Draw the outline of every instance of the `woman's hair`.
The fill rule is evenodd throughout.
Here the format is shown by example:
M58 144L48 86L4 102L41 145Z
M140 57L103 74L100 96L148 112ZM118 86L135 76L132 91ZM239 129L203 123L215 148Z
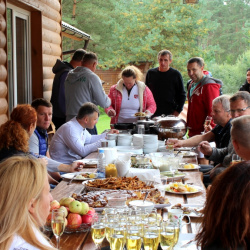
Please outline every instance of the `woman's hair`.
M0 130L0 149L5 148L10 149L8 148L13 148L16 150L24 152L28 152L29 148L29 143L28 145L29 138L28 131L31 125L36 123L37 117L37 115L35 109L30 106L32 105L26 104L21 104L23 105L19 105L15 108L13 110L10 116L10 120L5 123L1 125Z
M208 194L206 203L200 232L197 234L196 239L198 243L202 248L211 246L214 244L226 249L235 249L240 246L247 248L247 245L250 241L250 161L244 161L233 166L229 167L215 179Z
M132 65L130 66L128 66L120 73L119 78L126 77L131 77L131 76L138 81L141 81L143 78L143 74L140 70L140 69Z
M42 224L42 220L36 221L29 212L30 203L34 198L34 202L37 202L36 208L39 208L41 196L47 177L47 170L45 165L39 159L32 159L26 156L13 156L0 163L0 188L1 192L0 207L1 212L0 215L0 250L9 249L14 235L19 235L28 243L40 249L46 250L49 249L55 249L44 245L38 241L34 233L34 227L38 229ZM39 214L37 214L37 215L39 219Z

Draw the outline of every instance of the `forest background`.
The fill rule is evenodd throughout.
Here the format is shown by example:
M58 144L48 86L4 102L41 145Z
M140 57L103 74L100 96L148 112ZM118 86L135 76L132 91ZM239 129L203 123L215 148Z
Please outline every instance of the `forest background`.
M199 0L199 4L183 4L183 0L62 0L62 12L63 20L91 35L92 40L88 46L88 50L95 52L98 56L100 68L104 69L123 67L129 64L135 65L139 62L151 62L153 67L158 65L157 54L161 49L169 49L173 55L172 67L180 71L184 79L184 85L189 79L186 68L187 61L192 57L199 56L205 59L205 69L210 71L213 77L223 81L223 93L231 94L236 92L246 80L246 72L250 65L250 0ZM82 43L63 37L63 51L83 47ZM102 122L97 123L104 126L97 131L101 132L107 125L110 119L106 116L101 116ZM75 16L72 15L75 1L76 5ZM63 58L69 61L70 56Z

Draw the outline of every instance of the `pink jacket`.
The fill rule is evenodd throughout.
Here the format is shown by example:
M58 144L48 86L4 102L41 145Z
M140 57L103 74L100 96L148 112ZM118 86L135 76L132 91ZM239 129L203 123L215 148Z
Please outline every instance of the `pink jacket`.
M114 109L116 112L116 116L112 117L111 120L111 124L113 124L117 123L121 107L122 97L123 83L123 79L119 80L117 84L112 86L110 89L109 95L108 95L111 100L111 104L108 108L104 109L107 114L110 109ZM156 109L156 104L153 96L151 91L150 90L144 83L140 81L136 81L137 86L138 84L139 96L140 108L139 112L144 112L147 110L153 114L155 113Z

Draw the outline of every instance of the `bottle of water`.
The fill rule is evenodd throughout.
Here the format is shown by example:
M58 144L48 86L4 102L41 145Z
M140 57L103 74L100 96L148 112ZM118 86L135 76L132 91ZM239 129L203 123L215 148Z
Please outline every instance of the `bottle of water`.
M105 150L101 149L99 151L98 158L98 162L97 169L98 177L101 178L105 178L105 171L106 161L104 151Z

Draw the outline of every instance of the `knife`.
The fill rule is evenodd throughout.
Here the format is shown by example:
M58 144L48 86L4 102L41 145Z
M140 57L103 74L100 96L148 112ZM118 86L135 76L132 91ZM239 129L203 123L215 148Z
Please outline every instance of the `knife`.
M180 248L184 248L188 247L188 245L192 243L195 239L193 239L189 241L180 247Z
M68 185L70 185L74 179L78 174L77 172L73 177L67 184Z

